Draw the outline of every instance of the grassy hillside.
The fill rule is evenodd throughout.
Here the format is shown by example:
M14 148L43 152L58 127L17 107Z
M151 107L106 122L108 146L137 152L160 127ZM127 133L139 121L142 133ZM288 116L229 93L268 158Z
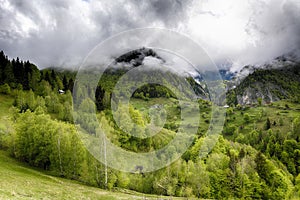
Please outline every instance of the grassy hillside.
M84 186L72 181L67 180L50 176L43 173L30 168L8 157L7 152L0 151L0 198L3 199L43 199L41 198L47 199L51 198L52 199L56 198L69 199L80 199L84 198L101 199L118 199L115 197L119 196L126 197L126 195L117 194L109 195L109 193L99 189L91 187Z
M144 199L145 197L148 199L157 199L157 196L145 195L131 191L124 191L131 194L126 194L118 192L110 192L98 188L86 186L79 183L78 182L51 176L40 171L32 168L9 157L8 153L4 151L0 151L0 199L96 199L103 200L126 199ZM162 197L162 199L168 199L168 197ZM180 199L179 197L174 199Z
M4 151L0 151L0 199L71 199L108 199L131 199L133 196L120 193L114 193L96 188L83 185L77 182L51 176L35 169L29 167L25 164L17 161L9 157L8 152ZM0 95L1 102L0 107L0 125L3 130L9 127L10 122L6 115L8 110L12 103L12 98L8 96Z
M122 174L109 168L109 187L112 191L116 188L126 188L125 192L135 190L143 193L208 198L235 197L239 198L252 197L274 199L283 198L288 199L297 195L298 175L298 146L289 149L290 144L297 143L297 132L295 128L291 129L292 123L299 115L299 104L282 101L271 105L252 107L232 107L227 109L227 118L223 134L226 139L221 138L210 154L203 160L198 160L199 149L203 141L201 135L207 130L211 114L209 102L200 102L200 127L198 131L199 137L182 158L167 168L143 176L138 174ZM11 118L15 113L8 114L14 99L6 95L0 95L3 102L0 107L1 111L0 122L0 134L2 142L6 145L15 157L32 165L48 169L47 173L81 181L93 186L106 188L103 182L103 166L86 153L76 138L71 124L55 120L46 114L39 114L39 108L32 112L16 113L16 118L14 125ZM103 199L122 199L143 198L141 193L134 193L133 196L110 192L92 187L83 186L76 182L50 176L31 169L9 158L2 152L0 169L1 175L1 198L38 198L46 196L46 198L58 197L66 199L78 198ZM183 126L194 126L195 120L193 116L195 109L186 102L180 109L175 99L157 98L152 98L148 101L132 98L130 102L133 109L131 114L133 118L145 121L151 109L157 105L163 105L167 113L165 128L161 133L156 135L148 145L134 140L134 138L126 138L124 134L116 128L111 129L109 137L114 142L118 143L124 148L130 149L135 145L134 151L147 151L153 147L158 148L155 144L162 145L172 137L173 129L176 130L179 122L180 110L186 110L191 114L181 121ZM30 92L24 92L25 101L21 99L24 104L34 109L30 102L43 101L37 97L30 98ZM62 153L62 166L59 162L59 156L57 152L57 129L61 135L60 141L64 146L59 147ZM98 115L106 120L105 124L112 124L110 112L102 112ZM272 123L270 129L263 128L268 117ZM27 143L29 148L37 154L27 152ZM61 100L68 96L58 95ZM50 158L50 167L45 165ZM28 138L38 138L29 142ZM277 145L275 152L272 144ZM262 152L266 157L257 153ZM281 125L280 118L284 119ZM242 187L239 182L245 183ZM119 138L128 140L124 142ZM46 109L51 108L51 103ZM274 142L274 136L278 141ZM43 140L39 139L42 134ZM17 141L15 146L13 141Z
M266 121L269 117L271 124L270 130L271 128L273 132L279 131L285 134L292 131L292 123L294 119L300 116L299 112L300 108L300 105L298 104L282 100L282 101L275 102L270 105L266 105L250 107L246 107L239 109L234 109L232 113L227 113L227 120L226 125L228 126L233 125L239 128L236 136L239 136L241 134L247 134L254 130L261 130L266 132L265 127ZM249 114L249 120L246 120L245 114Z
M155 199L159 198L164 199L169 199L170 197L152 195L148 195L129 190L118 188L113 188L113 192L85 185L80 182L50 175L52 172L39 170L41 169L31 167L27 164L23 162L20 162L10 156L8 151L0 150L0 199L98 199L102 200L127 199ZM6 136L14 132L13 123L9 115L14 99L12 96L0 94L0 138L2 141L6 140ZM181 198L176 198L172 197L172 199L183 199Z
M4 58L0 65L4 72L0 77L0 142L0 158L0 199L144 199L147 193L147 199L172 199L169 197L159 198L155 195L175 196L184 198L231 199L297 199L300 194L300 127L299 69L291 68L284 70L258 70L244 79L241 85L228 93L229 107L226 111L226 118L222 133L215 145L213 138L205 137L207 130L211 130L210 122L220 122L222 107L218 107L212 112L213 107L211 102L200 99L194 102L188 102L184 97L180 104L175 96L183 91L187 96L194 97L186 86L171 91L161 86L148 84L140 88L131 97L129 107L121 100L128 92L122 83L119 89L120 98L110 95L119 78L129 70L108 70L102 77L95 93L91 93L90 76L84 77L86 84L77 84L72 96L73 80L71 74L59 73L54 70L40 71L28 62L10 61ZM99 119L101 123L101 129L113 144L126 150L141 153L157 150L167 145L176 134L181 138L192 139L192 145L186 152L183 148L183 140L174 142L165 151L159 152L151 162L155 164L182 155L179 159L162 169L148 173L145 164L132 166L131 173L125 173L105 165L87 150L74 125L88 133L87 137L100 142ZM168 78L176 86L183 79L168 71L163 78L155 69L143 76L135 76L127 78L131 88L135 87L137 82L146 80L147 76L154 77L158 80ZM97 152L102 159L116 158L115 154L109 152L105 144L99 143ZM119 115L115 115L111 106L117 103L121 99L116 111ZM153 124L161 129L151 137ZM126 158L122 156L115 164L123 164ZM205 153L207 148L208 156L200 157L198 153ZM188 80L194 89L201 87ZM90 113L95 111L95 105L98 112L96 117ZM132 59L133 53L121 59ZM65 94L58 94L59 89L65 89ZM212 85L217 88L219 81L214 81ZM197 136L190 137L190 133L197 132Z

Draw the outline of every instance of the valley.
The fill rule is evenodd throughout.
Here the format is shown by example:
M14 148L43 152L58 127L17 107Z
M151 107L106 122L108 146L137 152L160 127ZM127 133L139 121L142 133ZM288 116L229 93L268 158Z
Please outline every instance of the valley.
M116 101L110 101L112 89L116 82L126 71L107 71L97 86L95 93L88 86L81 86L73 91L75 73L68 71L57 71L53 69L38 70L33 64L7 60L4 55L1 63L7 63L1 66L1 96L0 112L1 182L0 198L52 198L56 195L66 199L123 199L142 198L146 196L158 198L162 195L167 199L175 196L179 198L228 199L299 199L300 177L300 148L299 143L300 135L300 106L296 92L300 89L296 78L292 79L290 73L280 73L261 70L248 76L233 90L228 91L226 107L209 101L203 83L197 83L189 77L185 77L202 98L195 98L191 101L176 98L176 94L165 87L153 84L146 84L130 97L128 108L123 103L115 111L120 114L115 117L112 108ZM167 145L177 135L191 138L191 144L183 154L179 154L181 146L176 143L154 159L152 163L158 163L163 160L177 158L167 166L151 172L144 172L144 166L139 166L129 172L122 172L99 161L86 147L80 135L81 131L88 137L97 139L99 132L99 121L102 129L111 143L129 152L144 153L158 150ZM258 80L283 83L277 80L292 81L281 87L289 94L269 103L263 96L255 96L256 100L248 103L236 101L237 93L244 90L244 86L251 87L253 78ZM213 138L206 140L212 121L221 121L224 110L224 129L215 135L216 143ZM102 145L98 155L108 160L116 155L106 153L106 146ZM147 126L152 123L161 129L154 136ZM176 83L183 79L169 72L166 74ZM18 72L20 66L28 76ZM196 134L191 137L188 133L194 129ZM21 183L16 189L12 188L16 182ZM127 133L136 133L140 138ZM153 77L159 72L153 70ZM122 164L127 160L117 160ZM97 115L91 115L95 110ZM187 113L183 119L182 113ZM59 89L65 91L60 94ZM134 82L129 86L134 87ZM144 79L143 75L138 79ZM132 194L129 196L123 192ZM128 55L121 58L126 59Z

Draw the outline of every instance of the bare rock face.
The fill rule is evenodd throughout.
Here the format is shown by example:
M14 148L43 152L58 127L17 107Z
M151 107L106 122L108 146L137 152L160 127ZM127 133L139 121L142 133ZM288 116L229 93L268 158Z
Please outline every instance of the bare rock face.
M286 97L287 99L288 95L287 96L286 91L274 84L265 85L259 84L254 84L254 87L250 87L246 88L242 94L243 95L237 95L237 100L238 104L244 105L247 104L253 104L257 103L257 99L262 97L263 103L268 103L280 100L281 99ZM279 94L273 91L278 91L280 95L277 95Z

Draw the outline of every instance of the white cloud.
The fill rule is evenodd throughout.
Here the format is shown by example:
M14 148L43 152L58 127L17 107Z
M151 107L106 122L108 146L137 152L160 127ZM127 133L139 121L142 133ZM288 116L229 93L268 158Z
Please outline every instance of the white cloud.
M215 62L220 65L225 62L233 62L233 70L239 69L244 65L264 62L280 55L300 48L300 14L300 4L298 0L228 0L224 1L214 0L193 1L165 0L142 1L134 0L117 0L113 1L107 0L98 1L94 0L85 1L81 0L55 0L45 1L33 0L29 1L21 0L0 0L0 47L11 57L19 56L23 59L29 59L37 64L42 68L52 66L63 66L68 67L77 66L94 46L108 37L128 29L143 27L162 27L172 29L188 35L194 40L201 44Z
M212 0L198 3L190 13L190 19L187 28L191 36L196 38L208 52L215 62L219 64L229 59L233 64L234 71L248 64L256 64L264 62L274 58L278 56L300 48L299 38L300 33L299 29L300 27L299 14L300 12L299 1L288 0L284 1L274 0L242 1L232 0L224 1Z

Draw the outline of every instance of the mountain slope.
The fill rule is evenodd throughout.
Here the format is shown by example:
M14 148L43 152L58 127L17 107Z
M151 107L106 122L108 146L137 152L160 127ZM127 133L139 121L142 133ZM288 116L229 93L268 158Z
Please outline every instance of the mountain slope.
M257 99L261 98L264 103L268 103L276 101L283 99L291 99L298 102L300 98L300 67L299 62L298 64L286 66L278 68L256 69L250 74L240 81L240 83L236 86L232 87L233 89L229 90L227 94L228 104L250 104L257 103Z
M8 156L8 153L0 150L0 199L94 199L105 200L130 199L159 198L154 195L146 195L128 190L122 190L128 194L117 192L113 192L104 190L94 187L90 187L79 183L79 182L61 178L55 177L29 167L25 164L16 161ZM175 199L182 199L180 198L172 198Z
M7 152L0 151L0 195L0 199L37 199L46 198L52 199L56 198L65 199L80 199L84 198L101 199L126 199L126 197L130 199L128 195L113 193L96 188L82 185L77 182L55 177L50 176L43 173L30 168L25 165L18 162L8 157ZM119 196L121 198L116 198Z
M194 96L206 99L208 98L207 90L197 80L187 73L188 74L178 74L175 67L171 67L162 72L162 68L161 64L165 63L165 60L162 58L155 52L152 49L142 48L124 54L117 58L115 58L115 62L110 65L104 72L99 82L99 85L96 94L96 99L102 99L105 92L108 97L112 92L112 91L119 80L122 77L128 72L134 68L140 67L142 73L137 76L129 76L125 78L127 79L126 86L127 88L134 87L135 82L146 82L146 83L150 80L163 80L167 83L163 86L158 84L146 84L139 88L134 92L133 97L145 99L144 98L168 97L170 96L176 98L176 94L168 88L167 89L167 84L171 84L177 87L183 87L183 82L188 82L193 90L195 94L189 93L190 96ZM145 59L150 59L156 59L159 64L155 65L157 67L147 67L147 64L144 63ZM182 88L182 90L188 93L188 88Z

